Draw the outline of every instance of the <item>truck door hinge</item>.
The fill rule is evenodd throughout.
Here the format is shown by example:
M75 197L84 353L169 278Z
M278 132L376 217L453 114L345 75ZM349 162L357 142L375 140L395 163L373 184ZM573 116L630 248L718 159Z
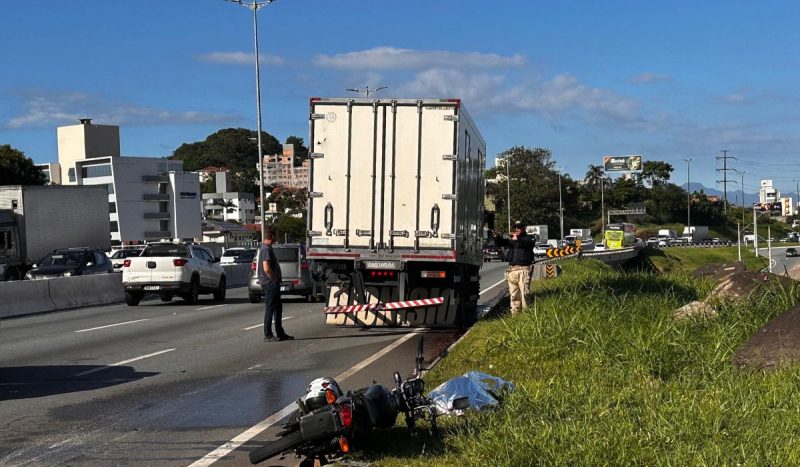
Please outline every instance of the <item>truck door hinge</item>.
M447 154L442 156L442 159L448 161L456 161L458 156L457 155Z
M441 236L442 239L455 239L457 236L455 234L451 233L442 233Z
M324 153L311 153L308 155L309 159L317 159L324 158Z
M445 115L444 118L445 121L449 121L458 122L459 120L459 116L457 115Z
M431 232L427 231L415 231L415 236L419 238L419 237L428 238L432 237L432 236Z
M356 235L360 237L365 236L371 236L372 234L372 230L366 230L356 229Z
M320 231L308 231L307 234L308 237L322 236L322 232Z
M442 199L447 200L453 200L453 201L457 200L457 195L448 193L449 194L444 194L442 195Z
M309 192L308 195L309 198L316 198L323 197L323 193L321 192Z
M409 237L409 232L406 230L393 230L395 231L390 231L390 236L395 237Z
M333 229L333 234L336 236L347 236L348 234L348 233L347 229Z
M317 113L311 113L309 117L310 120L323 119L325 118L325 114Z

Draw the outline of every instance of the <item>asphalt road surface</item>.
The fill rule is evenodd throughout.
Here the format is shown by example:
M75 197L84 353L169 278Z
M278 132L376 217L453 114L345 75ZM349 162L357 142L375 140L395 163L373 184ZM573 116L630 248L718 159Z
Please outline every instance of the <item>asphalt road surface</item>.
M459 337L455 330L372 329L340 328L325 325L320 304L284 298L284 327L296 341L263 343L263 304L249 304L245 288L230 289L225 305L202 299L198 305L185 305L179 298L167 304L156 300L143 301L138 307L111 305L2 320L0 330L0 465L142 465L175 466L220 464L246 465L247 453L275 434L276 424L312 379L323 376L337 377L345 388L364 387L374 380L390 386L393 370L408 375L413 369L419 335L424 335L428 359ZM482 269L481 304L505 290L502 276L506 263L486 263Z
M775 242L772 247L772 259L773 263L772 268L772 273L780 275L785 275L786 271L791 270L799 264L800 264L800 257L786 257L786 252L787 246L777 246ZM769 252L768 248L759 248L758 251L759 255L765 258L768 256ZM800 247L794 246L790 247L800 250Z

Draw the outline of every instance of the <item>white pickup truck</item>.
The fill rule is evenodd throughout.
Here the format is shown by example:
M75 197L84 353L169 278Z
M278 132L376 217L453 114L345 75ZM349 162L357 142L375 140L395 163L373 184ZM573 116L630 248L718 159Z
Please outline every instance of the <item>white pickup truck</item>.
M162 301L171 301L174 295L178 295L191 304L197 303L199 294L204 293L212 293L216 301L223 301L226 294L226 279L224 271L217 260L208 249L199 245L176 243L159 243L148 245L139 256L124 259L122 271L123 275L122 280L127 304L135 307L146 293L158 294Z

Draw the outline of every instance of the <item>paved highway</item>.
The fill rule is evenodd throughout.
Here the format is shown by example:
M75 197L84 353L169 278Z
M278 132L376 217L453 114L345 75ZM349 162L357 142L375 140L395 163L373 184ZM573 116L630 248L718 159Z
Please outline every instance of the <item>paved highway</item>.
M800 257L786 257L786 252L787 246L777 246L773 242L772 251L772 261L774 261L772 268L773 274L785 275L787 270L790 271L800 263ZM758 251L760 256L764 257L765 261L769 254L768 248L759 248ZM800 247L794 246L789 246L799 251L800 251Z
M325 325L320 306L286 298L284 306L284 326L296 341L263 343L263 304L249 304L244 288L230 290L225 305L203 300L192 307L177 299L168 304L153 299L135 307L119 305L96 307L4 320L0 324L0 465L170 465L247 464L246 454L277 429L274 425L286 412L285 408L301 395L308 381L321 376L338 376L346 389L369 385L373 379L388 385L395 369L407 374L413 369L418 333L425 335L427 352L444 348L458 336L456 331L337 328ZM502 276L506 263L489 263L482 268L482 304L503 291Z

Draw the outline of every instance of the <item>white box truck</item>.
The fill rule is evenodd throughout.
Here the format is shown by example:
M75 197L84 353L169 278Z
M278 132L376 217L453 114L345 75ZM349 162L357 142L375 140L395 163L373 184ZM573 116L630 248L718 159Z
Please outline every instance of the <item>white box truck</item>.
M659 229L657 236L658 240L665 240L669 241L674 240L677 238L677 234L674 230L666 229Z
M686 226L683 231L682 238L683 243L698 243L709 238L709 230L707 226Z
M526 233L530 236L534 237L536 243L542 244L542 243L546 244L549 240L548 231L548 225L531 225L526 227Z
M107 251L110 247L110 228L107 186L29 186L12 185L0 187L0 280L20 280L34 263L56 248L79 247L101 248Z
M328 307L383 303L443 297L445 302L436 306L388 311L326 312L328 324L358 326L419 326L438 327L470 324L474 320L479 292L479 269L483 263L482 250L484 179L486 151L485 141L459 99L384 99L312 98L310 102L310 174L307 254L316 277L326 281Z

